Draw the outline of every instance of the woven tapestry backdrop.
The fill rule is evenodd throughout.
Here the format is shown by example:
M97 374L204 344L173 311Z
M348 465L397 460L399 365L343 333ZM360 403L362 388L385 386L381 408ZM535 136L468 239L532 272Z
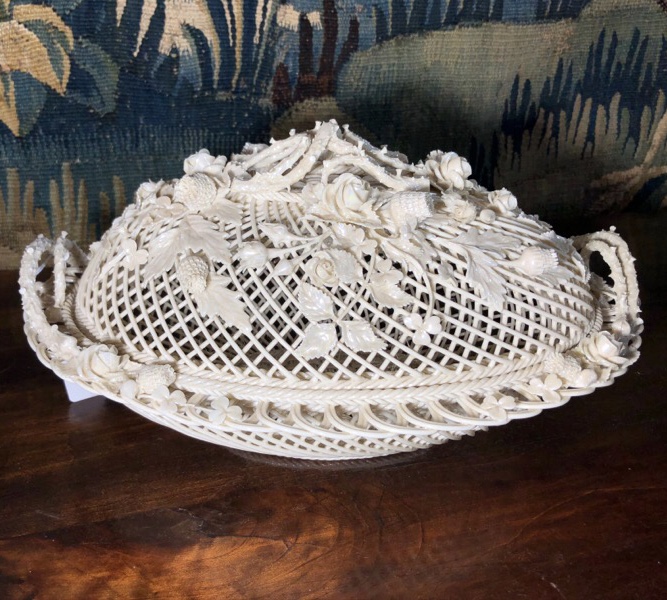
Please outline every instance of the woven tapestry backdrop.
M333 116L374 141L402 150L415 162L434 148L457 151L470 159L475 177L484 185L513 189L525 209L555 223L585 215L626 209L657 210L665 198L667 118L667 2L647 0L273 0L0 0L0 268L16 268L23 247L40 233L52 236L64 230L83 245L95 239L122 210L141 181L171 178L182 174L182 158L204 146L221 155L239 151L244 141L263 141Z

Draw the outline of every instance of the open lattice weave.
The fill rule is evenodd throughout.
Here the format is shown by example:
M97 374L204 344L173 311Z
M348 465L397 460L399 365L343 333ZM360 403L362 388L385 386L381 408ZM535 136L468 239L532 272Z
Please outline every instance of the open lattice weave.
M204 151L187 158L182 179L141 185L133 203L86 255L63 235L55 243L41 237L26 249L20 274L28 338L42 360L59 375L120 402L151 419L198 438L246 450L305 458L356 458L418 449L539 412L609 383L637 359L642 326L633 261L622 239L611 231L568 240L556 235L547 224L522 212L508 190L488 191L470 179L469 163L454 153L435 151L415 166L400 154L377 148L333 122L267 145L249 145L228 161ZM611 282L588 272L591 253L600 253L611 269ZM36 276L52 254L53 277L39 284Z

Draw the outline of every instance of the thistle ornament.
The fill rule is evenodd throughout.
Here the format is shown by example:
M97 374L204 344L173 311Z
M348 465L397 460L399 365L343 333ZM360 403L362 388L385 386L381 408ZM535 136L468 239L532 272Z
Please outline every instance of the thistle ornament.
M389 227L399 230L407 228L414 229L421 223L432 216L434 211L434 201L438 196L432 193L407 191L398 193L391 196L387 202L386 219Z
M313 459L355 459L420 449L536 414L611 383L638 359L642 327L634 260L622 239L612 230L564 240L540 220L523 215L515 196L506 189L487 191L474 181L468 161L452 152L433 151L419 164L370 143L333 121L269 144L249 144L228 159L202 151L184 160L185 174L176 181L142 184L137 199L86 254L64 235L54 241L40 237L25 250L20 275L26 334L41 360L61 377L118 402L156 422L203 440L250 451ZM593 252L609 265L611 282L590 273ZM52 280L36 281L44 265L53 263Z
M209 267L207 261L200 256L192 255L184 258L180 261L177 270L177 277L183 289L190 294L200 294L206 289L209 272Z
M174 383L176 376L174 369L169 365L148 365L141 368L136 378L140 393L152 394L158 387L163 386L167 387Z
M205 209L211 206L216 199L217 189L215 184L212 178L202 173L196 172L191 175L185 175L177 182L174 188L174 200L180 202L189 208L196 211Z
M558 265L558 256L556 250L549 248L528 247L516 260L508 261L508 264L528 275L535 276L539 276L554 270Z

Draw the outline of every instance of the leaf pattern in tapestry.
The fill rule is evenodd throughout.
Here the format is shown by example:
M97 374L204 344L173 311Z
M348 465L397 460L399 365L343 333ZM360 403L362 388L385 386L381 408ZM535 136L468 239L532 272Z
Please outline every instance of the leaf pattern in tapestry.
M0 20L0 64L3 72L0 87L0 119L15 136L24 135L34 124L44 105L46 93L39 94L33 81L52 89L60 95L65 93L70 73L70 55L73 45L73 35L71 30L51 7L32 4L20 4L4 0Z
M101 115L113 112L116 107L116 98L119 75L119 68L110 56L96 44L88 40L78 39L73 46L72 57L72 75L67 92L68 96L90 107Z

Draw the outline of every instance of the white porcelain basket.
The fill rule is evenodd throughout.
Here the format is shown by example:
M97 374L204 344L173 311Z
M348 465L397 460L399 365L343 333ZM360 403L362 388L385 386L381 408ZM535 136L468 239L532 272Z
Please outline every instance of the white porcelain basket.
M25 250L20 277L27 337L42 361L64 379L119 402L150 419L194 437L243 450L300 458L351 459L415 450L537 413L609 384L637 359L642 325L633 260L619 235L606 231L568 240L556 235L548 225L518 209L516 198L505 189L490 192L470 179L470 164L454 153L435 151L415 166L400 154L379 149L332 121L268 145L249 145L228 161L204 150L185 160L185 176L175 181L142 184L134 201L86 255L64 234L54 242L41 237ZM611 282L590 273L588 261L597 252L609 265ZM54 269L48 282L36 278L46 264Z

